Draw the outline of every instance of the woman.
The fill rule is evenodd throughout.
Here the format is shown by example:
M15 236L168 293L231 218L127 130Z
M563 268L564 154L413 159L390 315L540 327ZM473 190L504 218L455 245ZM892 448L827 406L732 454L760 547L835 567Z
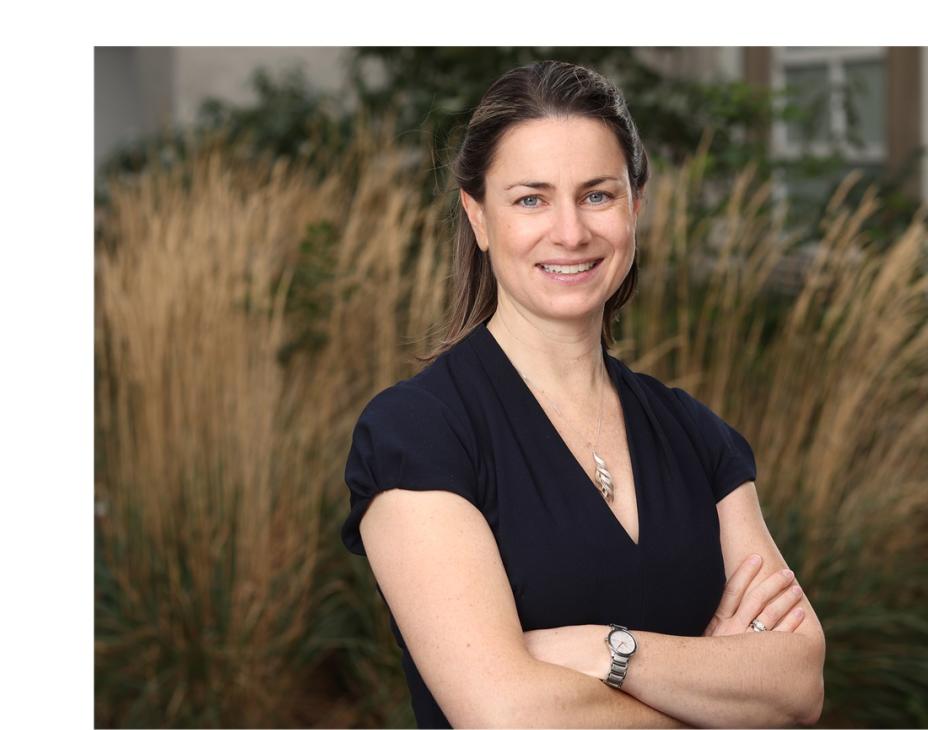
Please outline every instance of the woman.
M596 72L563 62L543 62L510 71L492 85L473 114L453 169L460 189L454 272L454 310L439 355L421 373L378 394L358 420L346 470L352 508L341 535L348 549L367 557L389 609L420 727L605 727L776 726L815 723L821 711L824 640L820 624L765 527L756 496L754 453L743 437L703 404L608 355L612 319L634 291L637 275L635 226L648 176L647 156L620 92Z

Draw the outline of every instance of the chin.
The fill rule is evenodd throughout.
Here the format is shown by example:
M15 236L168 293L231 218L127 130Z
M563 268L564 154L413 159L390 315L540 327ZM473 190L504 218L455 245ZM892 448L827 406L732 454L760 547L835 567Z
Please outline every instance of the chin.
M602 303L597 306L585 306L549 308L545 310L540 310L539 314L542 318L553 321L574 322L585 322L595 317L603 315L604 303Z

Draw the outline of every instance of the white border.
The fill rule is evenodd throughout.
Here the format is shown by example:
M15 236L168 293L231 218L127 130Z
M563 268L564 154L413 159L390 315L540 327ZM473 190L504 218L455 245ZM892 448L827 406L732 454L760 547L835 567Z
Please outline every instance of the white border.
M92 2L12 5L6 20L11 32L0 50L8 73L3 120L4 160L4 253L0 276L0 307L4 328L4 357L0 363L4 418L2 423L4 507L0 533L5 561L4 665L12 671L3 714L6 727L93 727L93 574L92 570L93 468L93 276L92 233L93 45L706 45L713 46L854 44L859 45L924 45L926 36L915 4L884 0L876 12L849 13L846 3L782 1L759 23L745 15L742 3L704 2L667 8L665 4L565 3L368 3L196 2L169 0L156 3ZM923 127L928 126L928 63L923 53ZM923 174L928 189L928 165Z

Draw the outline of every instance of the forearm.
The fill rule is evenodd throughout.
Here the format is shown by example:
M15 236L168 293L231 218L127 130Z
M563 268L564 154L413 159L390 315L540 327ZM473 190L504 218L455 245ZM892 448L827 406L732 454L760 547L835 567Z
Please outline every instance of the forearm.
M822 687L821 673L823 657L810 637L794 633L768 632L715 637L681 637L634 630L638 649L631 661L622 691L661 711L693 726L742 727L758 726L763 727L792 726L806 722L820 706ZM535 651L550 653L552 659L594 678L606 676L611 660L603 640L609 631L607 626L585 625L555 629L546 635L543 647Z
M821 695L822 665L812 639L797 633L765 632L713 637L681 637L645 632L634 632L640 648L633 659L623 690L635 697L697 726L733 727L776 727L801 725L813 713Z
M662 728L686 728L690 726L676 718L652 707L626 693L609 687L599 680L575 670L542 661L532 659L527 662L510 694L512 703L506 703L503 716L495 719L492 725L500 727Z
M639 645L621 690L656 709L692 726L753 726L772 727L814 723L821 708L823 653L808 636L778 632L747 633L730 636L703 638L672 636L641 631L633 631ZM533 658L575 670L597 680L607 675L611 661L610 652L604 641L609 629L596 623L525 632L525 640Z

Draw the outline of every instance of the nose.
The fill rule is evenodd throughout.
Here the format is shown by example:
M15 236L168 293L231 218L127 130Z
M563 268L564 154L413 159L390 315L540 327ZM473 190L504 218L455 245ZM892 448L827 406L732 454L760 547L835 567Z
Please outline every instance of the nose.
M581 211L572 203L557 205L554 211L551 234L553 243L569 248L574 248L585 245L590 242L591 236L590 231L583 218Z

